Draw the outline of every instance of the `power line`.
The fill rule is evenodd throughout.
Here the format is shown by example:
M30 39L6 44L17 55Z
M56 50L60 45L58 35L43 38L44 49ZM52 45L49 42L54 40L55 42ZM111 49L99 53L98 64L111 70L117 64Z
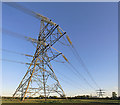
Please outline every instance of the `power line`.
M90 86L90 84L86 80L80 73L78 73L78 71L76 70L76 68L74 68L74 66L72 64L69 63L75 71L76 70L77 72L75 72L73 71L73 72L76 75L79 74L84 79L85 82L87 82L87 84L91 87L93 86ZM14 53L14 54L24 55L25 56L27 54L20 53L15 51L11 51L12 50L2 49L4 51L8 53ZM28 64L24 62L21 62L21 61L14 61L14 60L9 60L9 59L2 59L2 61L13 62L13 63ZM57 71L56 71L57 73L67 78L69 80L74 82L73 80L69 78L66 75L64 75L61 73ZM63 80L62 78L61 80ZM79 77L78 77L80 79ZM72 84L71 85L72 86ZM66 82L67 83L67 82ZM70 83L70 82L69 82Z
M34 17L45 22L55 26L57 24L53 22L48 18L44 16L29 9L25 7L18 4L19 3L13 3L11 2L7 3L8 2L4 3L7 4L7 5L17 9L18 10L19 10L24 13Z
M77 57L76 57L82 66L89 76L96 86L96 87L100 88L97 82L96 82L91 74L88 69L84 62L78 53L75 47L73 46L71 47L75 50L72 50L76 53Z
M64 75L61 73L57 71L56 71L58 74L63 76L67 78L67 80L70 80L68 81L67 81L63 79L60 77L59 78L59 79L68 84L69 84L71 87L73 82L70 81L74 81L73 80L69 78L65 75ZM4 59L0 59L0 60L8 62L16 63L28 65L28 63L23 62L14 60Z
M7 3L4 4L8 4L6 5L10 6L21 11L21 12L25 12L24 13L32 16L36 18L38 18L36 15L37 13L29 9L24 7L25 6L22 6L17 3L11 3L13 2L9 3L11 2Z
M2 27L2 32L6 34L4 35L8 35L9 37L9 35L15 37L22 39L25 39L26 41L27 36L25 36L25 35L14 32L11 31L7 29L3 28Z
M79 76L83 78L83 79L90 87L94 89L92 85L89 84L89 83L81 73L71 64L73 63L69 63L71 62L62 54L63 57L72 68L74 71L73 71L79 78Z
M80 74L78 70L70 63L69 63L73 70L74 69L76 72L73 71L76 75L80 75L87 84L93 89L95 89L91 86L93 85L90 85L88 81L84 78L84 76ZM3 32L6 32L12 35L13 36L20 37L21 38L25 38L23 39L28 40L26 36L13 32L8 30L4 30ZM22 53L17 52L4 49L2 50L4 51L14 53L22 55L27 55ZM73 54L76 56L75 52L73 52L77 50L75 50L73 51L72 49ZM80 78L79 76L77 77ZM77 58L78 60L78 57ZM87 71L87 73L88 73L88 72ZM90 74L90 73L89 72L89 74Z
M94 89L89 83L79 72L71 63L69 63L71 66L76 72L76 74L73 70L73 72L77 75L79 74L83 79L90 87ZM15 35L17 38L17 36L25 39L26 41L27 37L25 36L11 31L6 30L8 31L4 30L10 34ZM8 50L4 49L2 50L8 52L6 51L10 51L9 52L18 54L23 55L27 55L25 54L16 52ZM72 52L74 53L73 50ZM80 76L78 76L78 77L79 77Z
M75 76L76 77L81 80L82 78L84 81L84 83L85 81L87 85L94 90L96 89L91 85L89 83L84 77L81 73L79 73L77 69L72 65L69 64L71 63L67 63L71 66L69 67L68 65L64 65L69 68L68 69L72 71L72 72ZM85 87L81 86L84 90L85 90ZM81 78L80 79L80 77L81 77Z
M42 23L46 22L45 23L53 24L51 25L56 26L56 24L51 21L47 18L43 16L42 15L35 12L26 8L15 3L5 3L25 13L33 16L41 20L42 20L41 23L42 24L45 25ZM95 81L86 67L84 63L81 59L78 53L77 52L77 51L74 47L73 45L72 47L74 50L76 54L79 58L79 61L80 63L86 71L90 77L92 81L97 85L95 86L98 86L96 82ZM83 78L83 74L82 76L79 71L69 62L69 63L73 70L76 70L74 71L76 75L79 75L78 78L79 76L82 77L85 82L92 88L93 88L85 78L84 76ZM64 34L60 31L60 27L58 28L57 29L60 35L63 35L59 37L59 39L56 38L56 41L58 41L65 33ZM39 54L38 50L39 48L37 48L36 51L35 55L37 56L33 59L34 62L36 58L37 59L38 55L36 54ZM43 49L45 49L48 47L47 45L45 48L44 47L42 43L37 43L38 46L37 47L39 46L39 44L43 46ZM23 100L24 100L28 87L27 87ZM68 37L67 38L71 45L71 43L72 43ZM43 35L43 37L48 37L44 35ZM39 36L38 39L39 41L39 38L42 36ZM55 31L51 29L52 31L51 32ZM62 92L64 93L62 89L61 87ZM30 83L29 81L28 85L29 87L29 83ZM57 27L53 28L56 29L56 28ZM43 29L43 27L41 24L42 27ZM43 57L42 59L44 60ZM35 65L36 67L36 62ZM37 60L35 61L37 62ZM42 34L42 31L41 32ZM44 67L44 64L43 65Z
M9 53L11 53L21 55L25 56L27 54L20 53L18 52L5 49L2 49L2 51ZM23 64L27 64L25 62L17 61L5 59L1 59L4 61L17 63ZM64 75L61 73L57 71L55 71L59 74L60 74L65 77L69 79L68 80L72 81L73 80L69 78L65 75ZM55 61L56 61L56 60L55 59ZM57 62L58 62L58 61L57 60ZM62 63L63 63L63 62L62 61Z
M5 49L0 49L0 50L5 52L10 53L21 55L24 55L25 57L25 54L14 51L9 50Z
M4 32L6 32L17 37L17 36L22 38L26 39L26 36L13 32L8 30L4 30ZM70 62L71 67L76 71L76 72L77 73L73 72L78 75L78 74L82 77L84 81L86 81L87 84L92 88L93 88L89 83L88 81L87 83L87 81L79 72ZM27 55L22 53L17 52L4 49L2 49L3 51L8 52L9 52L22 55ZM7 60L5 61L9 61L11 60ZM13 61L11 62L15 62L17 61Z
M23 64L27 64L24 62L18 61L6 59L0 59L0 60L10 62L18 63Z
M18 52L5 49L2 49L2 51L4 51L8 53L12 53L26 56L27 54L20 53ZM79 74L87 83L91 88L93 86L90 86L90 85L86 80L77 70L71 63L69 63L74 70L76 70L76 72L72 71L76 74ZM5 59L1 59L4 61L12 62L17 63L26 64L26 63L18 61L11 60ZM57 71L56 72L58 73L62 75L63 75L63 74ZM65 74L64 77L67 77L69 80L70 78L69 79Z
M88 74L90 78L96 86L96 87L100 88L96 81L95 81L93 77L89 71L87 67L82 59L76 49L68 36L67 34L66 37L69 42L71 46L68 47L71 49L71 50L73 54L81 65L87 73ZM64 38L64 40L65 40L65 39Z
M74 66L69 62L69 63L73 70L75 70L75 72L74 73L78 76L79 80L81 76L83 79L88 85L89 86L93 89L95 90L95 88L90 84L89 83L86 79Z

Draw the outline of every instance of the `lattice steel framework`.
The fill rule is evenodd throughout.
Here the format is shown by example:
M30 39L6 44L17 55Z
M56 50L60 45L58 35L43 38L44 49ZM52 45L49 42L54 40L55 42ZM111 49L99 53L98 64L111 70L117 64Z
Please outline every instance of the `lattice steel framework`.
M95 91L97 91L97 94L99 98L102 97L102 99L105 92L104 90L100 89Z
M31 63L30 63L27 71L23 78L18 87L13 95L13 97L21 97L21 100L24 100L26 96L27 97L37 96L44 95L45 99L51 94L56 93L58 93L61 97L65 97L65 94L55 74L50 62L60 55L62 54L62 53L56 50L52 47L62 36L66 34L66 32L62 31L60 27L56 24L49 20L45 17L38 14L36 16L40 17L41 19L41 23L39 35L37 40L32 38L28 38L35 46L36 44L36 50L34 54L35 55L30 57L33 57Z

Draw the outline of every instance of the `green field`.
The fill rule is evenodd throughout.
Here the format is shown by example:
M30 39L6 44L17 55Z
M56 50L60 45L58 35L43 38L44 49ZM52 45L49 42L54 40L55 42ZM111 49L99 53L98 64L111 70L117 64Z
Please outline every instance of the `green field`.
M118 100L103 99L47 99L47 101L46 101L43 99L26 99L26 100L22 102L18 99L2 99L2 103L118 103ZM119 101L120 103L120 100Z

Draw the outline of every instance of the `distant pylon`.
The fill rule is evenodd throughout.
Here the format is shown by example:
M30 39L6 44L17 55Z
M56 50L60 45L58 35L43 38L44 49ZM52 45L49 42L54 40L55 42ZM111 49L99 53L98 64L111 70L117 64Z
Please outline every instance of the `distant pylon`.
M95 90L97 91L97 95L100 99L102 96L102 99L105 92L103 89Z
M37 16L40 16L41 20L40 32L39 33L38 39L28 38L28 40L29 40L36 46L36 50L33 56L32 55L28 57L32 57L32 59L31 63L27 63L29 66L27 71L23 78L18 87L13 95L13 97L21 97L22 102L26 97L34 97L32 96L38 97L36 96L44 95L45 99L51 94L55 94L56 93L60 95L61 97L65 97L65 94L55 74L50 62L60 55L63 54L57 50L55 50L55 48L51 47L67 32L63 32L59 26L43 16L37 14Z

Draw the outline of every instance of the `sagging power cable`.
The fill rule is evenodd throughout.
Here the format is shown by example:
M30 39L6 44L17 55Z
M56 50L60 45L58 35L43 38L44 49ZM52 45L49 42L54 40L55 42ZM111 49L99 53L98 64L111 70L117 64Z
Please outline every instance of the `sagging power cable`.
M88 69L81 57L79 55L75 47L73 45L73 48L77 56L76 58L78 59L82 66L89 76L96 86L96 87L100 88L97 82L96 82L91 74Z
M4 61L17 63L22 64L27 64L24 62L18 61L5 59L0 59L0 60Z
M18 52L5 49L0 49L1 50L8 53L12 53L25 56L32 57L34 57L32 55L21 53Z
M20 10L23 11L23 12L38 18L42 20L43 18L44 22L51 23L49 24L55 25L55 23L54 23L47 18L35 12L33 12L33 11L26 8L24 8L24 7L14 3L13 4L7 3L10 5L15 8ZM76 72L76 73L80 75L81 74L77 72L79 71L70 63L69 63L71 66ZM62 55L67 62L68 62L67 58L65 58L65 57L62 53ZM70 43L71 44L72 44L69 39L70 38L67 38ZM56 28L59 30L57 31L61 31L58 29L60 28ZM86 82L87 80L83 78ZM62 32L58 32L60 33ZM82 75L81 77L83 77Z
M45 22L55 26L57 24L53 22L48 18L42 15L27 8L18 4L19 3L8 2L4 3L7 4L7 5L12 7L24 13L34 17L40 20L43 20Z
M96 87L100 88L96 81L95 81L93 77L86 66L84 62L78 53L73 44L68 35L66 35L66 37L68 41L71 46L69 46L71 49L76 58L80 63L81 65L87 73L93 82L96 86ZM65 38L63 39L67 42ZM64 32L60 27L59 28Z
M1 31L2 29L2 31L4 34L10 36L8 35L15 37L23 39L26 39L27 37L27 36L14 32L4 28L0 29Z
M28 65L30 63L27 63L19 61L12 60L6 59L0 59L0 60L8 62L16 63ZM70 85L71 87L72 85L72 80L69 80L71 79L66 76L65 75L64 76L64 77L68 78L66 79L71 81L67 81L59 77L59 79L60 79L64 82ZM63 74L57 71L55 72L63 76Z
M82 78L88 84L88 86L95 90L95 88L86 80L86 78L73 66L72 63L69 62L68 59L64 55L62 55L63 57L68 63L70 65L73 70L72 70L74 74L80 79ZM80 77L82 77L80 78Z
M93 76L92 76L84 62L77 51L70 39L68 35L66 35L66 37L68 41L71 46L70 47L72 51L76 58L79 62L85 71L86 71L90 78L96 86L98 88L100 88L96 81L94 80Z
M38 43L38 41L37 41L32 38L30 38L20 34L9 31L7 31L9 34L17 36L25 39L25 40L28 39L26 40L31 40L33 43L33 41ZM69 62L69 63L73 69L77 71L75 74L76 74L79 75L77 74L81 75L82 74L78 73L77 69L75 69L73 65ZM87 84L92 88L93 88L87 81L83 76L81 76L84 80L84 82L85 80ZM62 53L53 47L49 45L50 47L60 53ZM63 58L68 62L67 58L62 54ZM28 55L26 54L22 54L21 52L21 55ZM73 42L70 42L70 39L68 39L71 44ZM15 52L13 52L17 54L19 53ZM14 51L9 51L12 52ZM5 31L6 33L6 30ZM39 41L39 43L40 43L40 42ZM5 51L5 50L4 49L4 51Z

